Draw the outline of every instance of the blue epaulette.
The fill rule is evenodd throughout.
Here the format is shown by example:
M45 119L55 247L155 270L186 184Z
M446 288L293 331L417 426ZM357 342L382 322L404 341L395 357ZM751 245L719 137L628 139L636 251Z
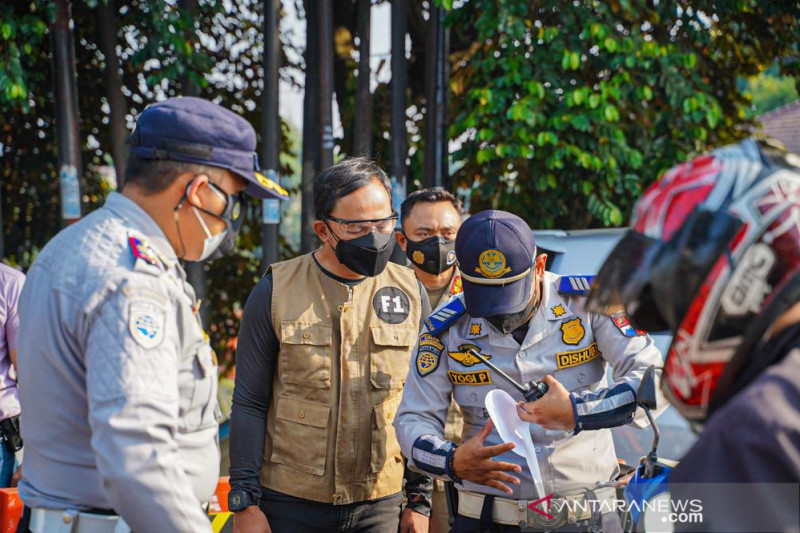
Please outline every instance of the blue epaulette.
M437 336L444 331L462 315L467 311L463 301L463 293L455 296L448 302L444 305L438 308L424 321L427 330L432 336Z
M582 276L574 275L572 276L562 276L559 283L558 292L562 294L581 295L586 295L591 291L591 287L596 276Z

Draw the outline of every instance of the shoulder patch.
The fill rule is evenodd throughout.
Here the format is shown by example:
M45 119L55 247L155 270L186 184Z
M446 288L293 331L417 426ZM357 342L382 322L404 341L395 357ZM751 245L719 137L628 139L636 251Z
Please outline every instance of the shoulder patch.
M434 336L437 336L444 331L462 315L466 312L463 300L463 293L457 295L444 305L438 308L424 321L427 332Z
M460 274L457 273L454 277L449 288L450 295L455 295L459 294L463 292L462 280Z
M128 245L135 262L133 267L138 270L144 265L146 270L152 271L151 267L155 267L158 271L165 272L165 266L156 253L149 245L144 238L134 234L129 234L128 239Z
M129 331L133 339L141 346L146 349L151 349L157 347L162 341L164 337L165 321L166 316L164 310L157 305L144 301L135 301L130 303L129 312Z
M558 292L562 294L582 295L586 295L591 291L591 287L596 276L561 276L559 283Z
M442 352L444 349L444 344L435 336L428 333L424 333L419 337L416 361L416 368L420 377L424 377L437 369Z
M634 337L647 335L645 331L634 328L631 324L627 316L624 312L617 312L617 313L610 315L610 317L615 325L622 334L628 337Z

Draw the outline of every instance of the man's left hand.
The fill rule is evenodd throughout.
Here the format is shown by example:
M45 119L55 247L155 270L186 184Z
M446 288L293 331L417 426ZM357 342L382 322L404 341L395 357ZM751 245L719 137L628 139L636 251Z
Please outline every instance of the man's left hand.
M522 420L535 423L549 430L572 430L575 426L575 420L573 407L569 392L561 383L549 374L542 380L548 387L548 392L539 399L533 402L518 402L517 407L517 413Z
M400 533L427 533L429 530L429 517L415 511L410 508L407 508L402 512L400 524Z

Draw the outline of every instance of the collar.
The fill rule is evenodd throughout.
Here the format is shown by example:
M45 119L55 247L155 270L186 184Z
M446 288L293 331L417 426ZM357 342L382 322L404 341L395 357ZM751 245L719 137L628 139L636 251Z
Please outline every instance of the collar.
M546 271L542 283L542 293L538 311L533 318L525 338L521 345L521 349L525 349L547 337L552 331L560 329L558 323L576 315L569 308L557 289L560 276Z
M570 309L566 302L562 297L558 290L558 284L561 277L549 272L545 272L545 278L542 284L543 289L542 300L540 304L540 313L544 314L548 321L562 321L575 315Z
M126 196L116 192L111 192L103 207L108 209L127 222L131 228L145 237L149 246L156 252L161 260L170 268L178 264L178 259L174 249L156 222L137 204Z

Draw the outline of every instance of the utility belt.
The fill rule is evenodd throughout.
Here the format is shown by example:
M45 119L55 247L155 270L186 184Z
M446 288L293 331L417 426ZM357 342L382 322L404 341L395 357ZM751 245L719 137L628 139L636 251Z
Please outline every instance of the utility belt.
M0 420L0 435L1 435L5 445L12 455L23 448L23 441L21 436L19 422L19 414L2 420Z
M125 521L119 515L95 513L86 511L31 508L28 529L32 533L131 533L131 529Z
M615 511L617 494L615 487L604 487L595 490L567 496L551 498L548 511L547 500L514 500L498 497L493 497L492 508L492 523L515 526L529 530L551 530L599 517L602 513ZM464 490L458 492L458 515L483 521L484 504L487 495ZM550 518L528 507L531 503L537 503L536 508L552 516Z

